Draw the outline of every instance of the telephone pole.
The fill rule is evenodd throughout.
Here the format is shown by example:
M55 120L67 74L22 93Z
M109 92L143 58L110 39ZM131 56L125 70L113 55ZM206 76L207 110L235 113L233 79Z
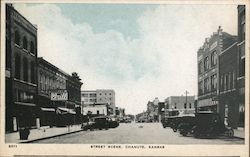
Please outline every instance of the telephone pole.
M189 93L186 89L185 94L185 98L186 106L187 108L187 94L189 94Z

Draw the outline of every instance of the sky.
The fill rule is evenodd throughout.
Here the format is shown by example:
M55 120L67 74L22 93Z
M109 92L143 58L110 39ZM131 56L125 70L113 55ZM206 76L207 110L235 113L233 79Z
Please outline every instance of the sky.
M114 89L116 96L116 106L125 108L126 114L136 114L145 111L148 101L153 101L156 96L160 101L164 101L168 96L183 96L186 90L189 92L189 96L197 95L197 50L203 45L205 38L209 37L221 26L224 31L233 35L237 34L237 5L203 5L131 4L36 4L30 4L18 3L13 6L32 23L37 25L38 31L38 57L42 57L67 73L77 72L84 83L81 90L110 89Z

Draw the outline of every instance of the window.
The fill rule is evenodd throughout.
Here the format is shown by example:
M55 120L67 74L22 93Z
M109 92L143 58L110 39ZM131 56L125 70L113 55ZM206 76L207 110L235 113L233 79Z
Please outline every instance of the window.
M208 70L209 68L209 61L208 63L209 60L207 56L204 61L204 71Z
M224 78L222 74L220 77L220 88L222 92L224 88Z
M20 36L18 31L15 31L15 40L14 38L15 44L20 45Z
M192 108L192 104L190 102L189 104L189 108Z
M43 74L42 79L42 90L45 91L45 76Z
M33 61L32 61L30 66L31 68L31 83L35 83L35 65Z
M16 53L15 60L15 78L20 79L21 67L20 61L21 63L20 56L17 54Z
M203 61L199 62L198 67L198 71L200 75L203 71L202 68L202 62Z
M217 60L216 51L213 51L211 55L211 65L214 66L217 64Z
M212 90L216 90L217 88L217 75L215 74L216 75L212 75L211 78L211 88Z
M228 77L225 73L224 80L224 90L227 90L227 81Z
M33 55L34 53L34 44L32 40L30 43L30 51Z
M184 104L184 109L188 108L187 107L187 104L185 102Z
M27 39L24 35L23 40L23 47L26 51L27 49Z
M23 80L27 82L28 82L28 69L29 71L28 66L28 62L27 58L24 57L23 60Z
M39 83L39 87L42 91L42 83L43 85L42 78L43 74L41 72L40 74Z
M231 73L229 72L228 76L227 89L231 89Z
M233 70L232 77L232 87L234 90L235 86L235 80L236 82L235 72Z
M174 108L177 109L177 105L176 102Z
M198 85L199 89L199 94L200 96L203 92L203 82L201 80Z
M240 63L239 66L240 64L239 69L239 77L241 77L245 76L245 57L243 57L240 59Z
M245 39L245 12L244 12L239 16L241 16L240 19L240 29L239 27L240 31L239 34L240 32L239 38L240 36L240 41L244 41Z
M204 81L204 89L205 93L209 91L209 85L208 87L209 78L206 78Z

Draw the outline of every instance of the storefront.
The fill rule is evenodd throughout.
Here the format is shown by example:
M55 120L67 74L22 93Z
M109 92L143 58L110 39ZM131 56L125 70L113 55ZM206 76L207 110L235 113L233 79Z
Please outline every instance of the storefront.
M197 109L198 113L200 111L211 111L215 113L219 112L218 111L218 102L217 100L213 100L213 98L207 98L209 99L198 100L197 105Z

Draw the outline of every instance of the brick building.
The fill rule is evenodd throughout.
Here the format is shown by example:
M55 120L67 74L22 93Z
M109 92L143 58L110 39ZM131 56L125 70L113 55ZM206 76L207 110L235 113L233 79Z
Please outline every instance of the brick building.
M219 103L218 112L220 113L221 117L224 117L224 123L229 126L235 128L237 128L239 120L239 100L236 89L237 77L236 79L237 69L237 53L238 55L237 48L237 41L230 46L219 54Z
M38 105L41 109L40 115L41 121L41 126L49 125L50 126L56 125L55 119L56 117L56 112L55 112L57 107L63 107L65 106L64 102L58 101L51 101L51 92L57 90L65 90L66 88L66 78L67 74L58 68L41 57L39 58L38 59L38 66L37 70L38 80L38 94L37 99Z
M171 96L165 99L165 108L166 112L169 111L173 110L174 109L181 110L185 110L189 109L194 110L195 108L195 103L194 105L195 99L195 97L193 96Z
M245 5L239 5L238 8L238 45L237 66L238 71L237 74L237 90L239 101L239 126L243 127L244 126L245 108L245 32L246 28L245 23L246 23L245 16Z
M218 84L219 80L219 76L218 55L226 49L236 41L236 36L234 36L222 31L220 25L216 33L215 31L212 36L210 38L206 38L206 39L202 47L198 50L197 54L198 66L198 96L197 107L198 111L201 110L208 110L216 112L218 112L219 106L218 96L219 94L219 88Z
M66 73L57 67L40 57L38 60L38 81L39 79L38 88L38 104L41 110L40 109L41 126L47 125L51 126L58 125L64 125L67 123L75 124L76 123L80 123L81 115L81 106L80 99L81 99L80 95L81 95L80 91L82 83L80 82L81 80L78 75L74 73L70 75ZM65 92L66 90L67 96L67 100L51 100L51 93Z
M81 87L83 83L82 83L80 78L76 72L73 72L72 75L67 75L66 84L66 89L68 93L68 101L66 103L66 107L70 109L74 109L76 113L75 122L73 123L77 123L77 124L81 122L81 91Z
M6 131L9 132L18 131L19 128L28 127L37 127L38 109L36 102L37 88L36 64L37 60L37 28L18 12L14 8L11 4L6 4L6 57L5 78L6 86L5 90L6 96L6 113Z

